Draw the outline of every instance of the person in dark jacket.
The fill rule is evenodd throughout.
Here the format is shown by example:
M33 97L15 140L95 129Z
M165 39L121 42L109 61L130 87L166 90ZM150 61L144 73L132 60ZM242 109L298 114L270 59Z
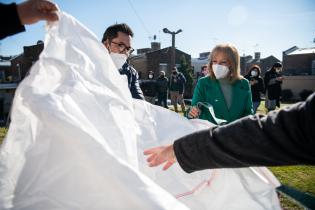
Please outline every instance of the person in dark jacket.
M33 24L41 20L53 21L57 21L58 19L56 12L58 10L56 5L50 1L40 0L30 0L24 2L17 5L16 3L6 4L0 3L0 17L1 21L0 26L1 30L0 31L0 39L4 39L5 37L26 31L24 25Z
M257 65L253 65L245 77L247 79L248 79L250 84L252 96L253 108L254 113L256 113L258 107L259 107L261 100L261 93L265 92L264 91L264 84L263 80L260 75L261 74L261 70L259 66Z
M127 60L129 56L133 51L133 49L131 46L131 40L133 36L133 32L127 24L123 23L121 24L115 24L108 27L105 31L103 35L102 42L106 48L107 48L114 63L121 75L126 75L128 79L128 86L130 90L131 94L133 98L138 99L144 100L144 96L139 84L139 76L137 71L131 66Z
M156 81L156 86L158 101L157 100L157 105L162 106L163 103L163 107L168 108L167 101L168 90L168 86L169 84L168 79L165 75L165 71L160 71L160 74L157 80Z
M180 103L182 111L183 112L185 112L185 104L183 99L184 95L184 89L186 81L186 79L184 75L180 72L178 72L177 67L174 66L172 69L172 73L169 80L169 88L170 92L171 102L174 107L175 112L178 112L177 104Z
M148 75L146 80L139 80L140 87L143 93L144 97L146 101L152 104L155 104L156 92L156 80L154 78L154 72L149 70Z
M305 101L298 103L286 108L268 113L266 116L256 114L238 120L224 126L215 126L209 129L198 131L178 139L171 145L153 148L144 151L144 154L150 156L147 160L151 167L166 163L162 169L167 170L173 163L177 161L183 170L189 173L200 170L215 168L234 168L256 166L273 166L296 165L315 165L315 92Z
M265 106L267 108L268 112L276 109L276 106L280 108L280 101L281 93L282 89L281 88L282 82L284 78L281 74L282 69L282 65L280 62L276 62L272 67L272 68L265 73L264 80L265 87L266 91L266 95Z

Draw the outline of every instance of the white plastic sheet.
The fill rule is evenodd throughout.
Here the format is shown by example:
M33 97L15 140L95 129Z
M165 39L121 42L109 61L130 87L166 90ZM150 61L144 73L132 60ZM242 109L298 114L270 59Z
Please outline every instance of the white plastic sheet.
M61 13L59 22L48 29L45 42L45 48L38 61L32 68L30 74L19 86L14 99L11 124L8 133L0 151L0 209L26 209L30 210L59 209L188 209L184 204L193 209L280 209L274 187L279 183L266 168L252 169L235 169L207 170L186 175L177 164L165 173L158 169L147 168L143 154L143 149L162 144L169 143L176 138L210 125L205 121L189 121L173 112L154 106L142 101L132 99L124 76L119 75L106 50L96 37L71 16Z

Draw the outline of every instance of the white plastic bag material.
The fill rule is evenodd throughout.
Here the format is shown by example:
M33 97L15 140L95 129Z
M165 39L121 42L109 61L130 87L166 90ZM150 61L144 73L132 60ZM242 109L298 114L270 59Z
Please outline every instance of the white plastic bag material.
M167 171L147 167L143 153L144 149L163 144L171 143L175 139L191 132L211 126L210 122L199 120L188 120L175 113L139 100L132 99L127 84L126 78L118 73L107 51L97 38L86 28L71 16L61 13L59 22L48 29L45 42L45 48L38 61L32 68L29 76L25 78L16 91L13 105L10 128L0 150L0 209L24 209L29 210L58 209L178 209L281 209L274 189L279 183L267 168L224 169L208 170L187 174L176 164Z
M147 167L145 158L142 153L143 150L151 147L170 144L172 139L176 139L184 135L186 135L194 131L208 128L214 125L207 121L201 120L189 120L185 119L174 112L140 101L135 101L136 118L142 131L138 143L138 153L140 170L173 195L192 209L200 210L213 209L237 209L241 210L246 209L281 209L275 188L281 184L278 181L268 169L264 167L257 167L237 169L223 169L205 170L188 174L183 171L177 163L166 171L162 171L161 167L153 169Z
M29 76L25 78L16 91L12 113L12 122L0 152L0 209L25 209L29 210L60 209L68 210L75 209L187 209L184 205L137 170L137 152L136 143L137 135L140 131L134 116L133 102L125 78L119 75L105 48L95 36L73 18L65 14L61 14L59 23L49 28L45 42L45 48L38 61L32 68Z

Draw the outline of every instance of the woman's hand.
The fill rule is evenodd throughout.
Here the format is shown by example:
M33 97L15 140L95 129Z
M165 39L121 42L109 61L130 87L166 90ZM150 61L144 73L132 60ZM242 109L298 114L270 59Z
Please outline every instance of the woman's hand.
M188 117L191 118L198 118L200 114L200 109L195 106L193 106L190 110L188 114Z

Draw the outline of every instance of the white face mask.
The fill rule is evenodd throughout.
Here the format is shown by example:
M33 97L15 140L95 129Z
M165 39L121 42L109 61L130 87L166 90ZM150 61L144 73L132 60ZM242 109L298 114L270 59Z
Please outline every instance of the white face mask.
M213 64L212 67L214 74L216 78L216 79L220 79L224 78L228 75L229 71L229 68L226 66L217 64Z
M251 76L255 77L256 76L258 75L256 71L251 71Z
M275 69L277 73L281 72L282 69L281 68L277 68Z
M149 75L149 78L152 79L153 77L153 75Z
M127 58L127 55L118 53L110 53L110 55L116 67L116 68L121 69L124 64L127 60L128 56Z

